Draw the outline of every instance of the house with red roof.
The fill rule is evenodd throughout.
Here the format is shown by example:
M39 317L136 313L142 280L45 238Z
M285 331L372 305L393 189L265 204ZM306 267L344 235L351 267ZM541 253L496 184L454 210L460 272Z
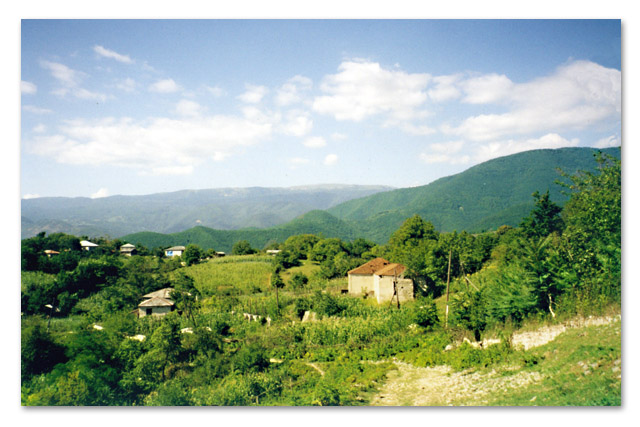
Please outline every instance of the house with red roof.
M404 273L406 269L404 265L396 263L392 263L383 258L376 258L348 272L348 294L356 296L370 296L375 297L378 303L396 300L396 295L400 302L414 299L414 288L412 280L404 277Z

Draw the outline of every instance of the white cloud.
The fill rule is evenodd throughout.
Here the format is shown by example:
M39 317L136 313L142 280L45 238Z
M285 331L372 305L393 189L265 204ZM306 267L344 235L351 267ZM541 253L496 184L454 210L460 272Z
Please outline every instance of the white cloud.
M46 132L47 128L44 124L39 124L33 128L33 132L39 133L43 133Z
M286 115L285 120L280 127L279 130L286 135L301 137L308 134L313 129L313 120L310 118L308 113L300 110L293 111L289 111Z
M90 197L92 199L107 197L109 196L109 193L107 188L100 188L97 192L93 193Z
M330 154L326 156L324 160L324 165L330 166L335 165L338 161L338 156L335 154Z
M303 143L303 145L309 148L321 148L326 146L326 140L322 137L311 137L306 139Z
M70 94L80 99L91 100L104 101L108 99L107 95L100 93L94 92L80 86L80 84L87 74L72 69L63 64L47 61L41 61L40 63L42 67L50 71L51 74L62 86L52 91L52 94L63 97Z
M257 86L249 84L245 85L246 91L242 94L238 96L241 101L250 104L255 104L259 103L268 92L268 88L264 86Z
M313 85L311 79L297 75L292 78L279 88L276 93L275 100L276 104L280 106L288 106L292 104L301 102L304 99L305 93L311 89Z
M173 93L178 91L182 88L171 78L167 79L160 80L156 82L149 86L149 91L157 93Z
M62 64L44 60L40 62L41 66L49 71L54 78L64 86L69 88L78 86L80 82L84 75L84 73L79 72L72 69L63 64Z
M23 94L35 94L37 91L37 86L33 83L26 81L21 81L21 85L20 86L22 95Z
M361 61L346 61L341 64L337 74L327 76L323 79L320 88L326 95L316 97L313 102L313 109L322 114L332 115L338 120L348 120L358 122L376 115L384 115L387 124L395 123L424 117L424 111L420 110L428 97L426 88L431 76L427 74L411 74L398 70L386 70L377 63Z
M176 107L176 111L180 116L194 117L199 115L202 109L202 107L196 102L189 100L182 99L184 100L179 101Z
M432 79L436 86L428 90L429 98L435 102L443 102L459 98L461 95L461 91L458 84L461 77L460 73L455 75L437 76Z
M225 93L225 91L221 88L217 86L205 86L205 88L209 93L215 97L220 97L224 95Z
M331 139L338 141L346 140L347 139L347 135L340 133L336 132L331 134Z
M512 84L503 76L489 76L484 79L478 78L466 83L467 102L486 103L499 101L508 106L508 111L501 114L485 114L469 117L456 127L446 125L441 128L444 133L461 136L468 140L481 141L490 141L514 135L522 135L573 129L583 129L604 120L619 120L621 108L621 74L618 70L606 68L592 62L584 61L575 61L558 68L552 75L521 84Z
M22 108L24 111L36 114L48 114L52 113L52 110L35 106L31 105L23 105Z
M216 161L220 161L233 154L240 148L254 145L270 137L273 130L273 125L267 116L250 119L243 117L217 115L208 117L188 117L181 120L166 118L157 118L139 121L126 118L120 119L109 118L96 121L84 120L66 121L56 134L38 135L28 142L29 150L35 154L52 158L60 163L75 165L105 165L132 168L142 174L169 175L192 173L194 167L209 159Z
M106 58L110 58L123 63L133 63L133 60L127 55L123 55L111 50L107 49L100 45L96 45L93 49L99 55Z
M472 104L484 104L498 102L508 97L515 84L505 76L496 74L489 74L465 80L461 85L465 93L464 102Z
M617 136L613 135L611 135L611 136L603 138L597 141L594 145L595 148L604 148L617 147L621 145L621 141L620 140Z
M550 133L541 137L522 140L511 140L486 143L475 148L474 161L480 163L495 158L531 150L540 149L552 149L578 146L580 140L576 139L568 140L555 133Z
M465 146L464 141L458 140L460 141L452 141L444 143L434 143L429 146L429 151L421 153L419 156L420 160L428 164L440 163L444 163L453 165L458 164L465 164L470 162L471 158L468 154L459 154Z
M131 92L135 91L136 85L134 79L130 78L125 78L117 83L116 86L117 88L126 92Z
M30 199L42 197L38 194L26 194L22 196L22 199Z

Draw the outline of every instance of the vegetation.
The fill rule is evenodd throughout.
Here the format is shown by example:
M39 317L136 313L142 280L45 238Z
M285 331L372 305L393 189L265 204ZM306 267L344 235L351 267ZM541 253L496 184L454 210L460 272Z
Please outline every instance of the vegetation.
M101 245L89 252L80 249L78 236L42 233L22 241L21 340L22 405L126 405L173 406L196 405L366 405L395 369L392 357L418 367L450 366L456 372L533 372L544 379L514 392L493 395L482 404L524 405L535 395L537 405L621 405L619 324L559 336L556 348L542 347L525 351L512 344L513 332L530 324L553 323L579 315L598 314L608 310L619 313L621 301L621 187L620 160L598 154L596 171L567 174L563 188L569 200L561 207L544 188L534 192L531 210L517 224L486 233L442 232L420 215L408 215L384 245L363 238L347 239L311 233L275 236L261 247L280 249L276 256L259 252L252 241L240 238L232 243L234 255L222 257L190 241L182 257L163 258L162 245L148 249L139 245L138 256L119 255L120 240L92 239ZM405 265L417 288L415 300L397 306L343 293L347 271L377 256ZM163 316L137 317L132 313L146 293L170 287L176 310ZM480 348L476 341L498 337L501 343ZM48 257L47 248L59 252Z

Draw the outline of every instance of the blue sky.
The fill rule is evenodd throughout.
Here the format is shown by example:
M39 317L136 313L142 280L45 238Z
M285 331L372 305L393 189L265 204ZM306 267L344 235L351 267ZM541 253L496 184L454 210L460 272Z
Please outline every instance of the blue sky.
M493 158L531 149L573 146L605 147L621 145L621 21L617 20L50 20L23 20L21 26L21 197L66 196L100 197L121 194L143 194L184 189L257 186L278 187L327 183L391 185L397 187L420 186Z

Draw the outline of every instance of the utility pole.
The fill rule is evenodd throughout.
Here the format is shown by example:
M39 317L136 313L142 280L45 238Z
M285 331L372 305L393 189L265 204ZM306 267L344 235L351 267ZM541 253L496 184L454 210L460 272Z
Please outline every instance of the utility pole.
M449 302L449 293L450 275L451 261L452 253L452 249L450 248L448 263L447 279L446 290L446 299L445 320L445 328L448 327Z

